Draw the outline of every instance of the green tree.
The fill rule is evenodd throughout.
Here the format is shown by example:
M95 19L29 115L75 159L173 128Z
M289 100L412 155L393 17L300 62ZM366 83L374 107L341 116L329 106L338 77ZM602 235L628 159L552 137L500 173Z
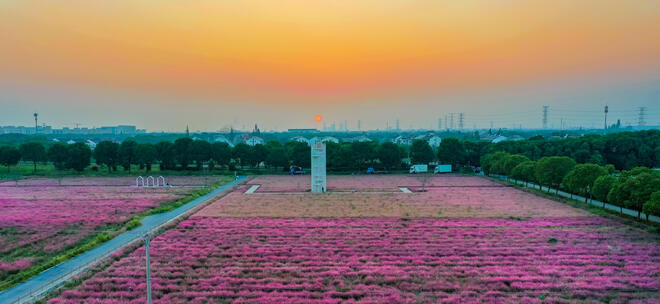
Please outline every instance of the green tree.
M120 146L119 153L122 165L130 174L131 170L131 165L136 163L137 155L136 150L137 152L137 143L132 140L124 140Z
M341 143L327 142L326 145L326 152L327 168L330 170L346 170L351 166L352 156L351 152L352 148L352 143Z
M660 191L660 174L654 173L643 173L627 180L630 184L630 198L628 207L634 210L638 211L638 218L641 218L641 212L645 203L650 200L651 194L657 191Z
M209 142L202 140L194 140L190 145L190 151L192 160L195 162L197 170L202 170L204 162L211 160L211 145Z
M400 167L401 163L402 154L401 153L401 149L395 144L391 142L386 142L379 146L377 153L378 158L385 169L388 170L393 168Z
M509 155L502 159L503 163L500 165L504 175L510 176L512 172L513 169L518 165L524 162L529 161L530 161L530 159L523 155L517 154L512 154L514 155Z
M232 157L236 162L239 166L249 165L250 155L251 151L250 146L244 143L238 143L232 150Z
M525 186L527 186L529 182L536 182L535 175L535 170L536 162L532 161L525 161L520 163L515 167L511 171L510 176L515 179L525 181Z
M650 198L643 206L643 211L646 215L646 219L648 222L648 219L649 215L660 216L660 191L656 191L651 194Z
M292 164L296 166L299 166L303 168L310 168L311 158L311 148L306 143L296 142L287 142L285 145L287 152L288 157Z
M572 193L584 196L586 203L588 198L591 198L594 185L597 178L608 174L606 169L600 165L592 164L578 164L564 177L562 184Z
M353 142L350 146L350 150L352 166L357 169L361 171L372 165L377 158L377 143L372 141L365 141L363 142Z
M19 150L20 150L21 158L25 161L29 161L33 163L33 172L36 173L37 167L37 163L47 160L47 155L45 147L41 143L33 142L29 142L27 143L21 144Z
M254 167L258 167L260 163L265 161L268 155L268 149L262 144L256 144L258 145L251 146L251 154L250 152L251 160L251 165Z
M48 158L53 164L57 170L62 170L66 168L66 164L68 157L68 145L63 143L56 143L48 149Z
M161 170L168 170L175 169L176 165L176 157L172 142L166 141L161 141L154 146L156 150L157 154L157 159L160 163L159 164Z
M193 140L187 137L183 137L176 140L173 145L174 156L176 161L181 167L182 170L188 170L188 166L191 162L191 147Z
M464 145L456 138L444 138L438 147L437 153L437 157L440 162L446 162L452 165L453 168L455 168L464 162L466 157L466 153Z
M1 147L0 148L0 164L1 164L7 167L7 172L10 172L10 167L13 166L17 165L21 158L21 155L19 149L13 147L7 146L3 146Z
M120 148L120 144L110 141L103 141L98 144L94 150L93 155L97 165L103 165L107 166L109 173L112 170L117 171L117 166L120 160L120 153L119 155Z
M412 164L427 164L434 160L434 154L432 149L426 140L415 140L412 145L410 149L410 156Z
M549 157L542 157L537 163L535 169L535 175L539 184L556 188L556 193L558 193L559 187L564 178L573 168L576 164L574 160L568 157L562 156L553 156Z
M158 157L158 153L156 147L151 144L146 143L144 144L138 144L136 150L137 157L137 161L140 165L140 166L145 168L146 172L150 172L152 169L152 164L156 161Z
M283 168L288 166L288 160L285 148L277 141L272 141L267 143L266 147L268 153L265 162L267 166L276 168L280 167Z
M500 160L506 157L511 154L501 151L497 151L499 152L490 153L483 156L480 161L481 167L485 174L488 175L495 173L494 169L496 169L495 166Z
M592 191L593 197L594 197L604 203L608 201L607 197L613 186L616 182L616 178L610 175L604 175L598 177L594 182Z
M638 211L638 217L641 217L641 211L645 202L649 200L652 193L660 190L660 175L647 168L633 168L632 170L624 171L613 186L607 197L608 201L622 208L624 207Z
M90 165L90 159L92 155L92 151L86 144L82 143L77 143L69 145L68 150L69 153L66 166L67 168L77 170L75 171L81 172L88 166Z
M211 158L215 164L222 166L228 166L231 160L232 154L231 148L228 143L224 142L216 142L211 145Z

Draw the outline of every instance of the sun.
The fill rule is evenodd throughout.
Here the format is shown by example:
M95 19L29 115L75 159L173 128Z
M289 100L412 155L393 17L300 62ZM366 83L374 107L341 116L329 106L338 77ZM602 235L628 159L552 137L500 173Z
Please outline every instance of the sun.
M320 115L316 115L318 116L315 116L315 120L318 122L322 121L322 117Z

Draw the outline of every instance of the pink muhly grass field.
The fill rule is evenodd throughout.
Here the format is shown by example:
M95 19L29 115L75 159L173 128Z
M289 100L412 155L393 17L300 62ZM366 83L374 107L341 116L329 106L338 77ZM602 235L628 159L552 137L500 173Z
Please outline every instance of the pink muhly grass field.
M582 302L586 301L631 302L660 302L660 248L658 237L599 217L534 218L523 220L480 218L442 219L353 218L335 219L315 219L225 218L193 217L154 239L151 251L153 297L155 303L428 303L444 302L459 303ZM85 281L78 288L64 292L49 303L143 303L145 299L144 249L142 248Z
M52 255L98 232L97 228L107 225L124 223L136 215L169 201L173 201L182 197L197 188L191 187L180 187L153 189L136 188L130 178L63 178L60 187L55 179L34 179L18 180L18 187L15 181L0 183L0 280L10 274L27 268L43 260L43 255ZM200 181L197 177L186 183L186 177L174 179L183 185L193 185L192 181ZM12 254L13 251L26 246L30 246L20 254Z

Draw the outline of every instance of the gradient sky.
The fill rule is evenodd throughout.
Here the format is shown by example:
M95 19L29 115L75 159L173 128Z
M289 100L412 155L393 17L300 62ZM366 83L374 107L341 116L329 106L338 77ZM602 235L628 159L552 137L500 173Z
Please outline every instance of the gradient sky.
M259 123L263 130L314 126L314 115L322 115L327 124L347 120L352 129L360 118L363 128L381 128L399 118L402 128L436 127L438 118L452 112L465 112L465 127L489 127L492 120L496 127L540 127L542 105L550 105L550 125L558 126L562 118L567 125L602 126L602 106L609 104L611 119L621 118L625 124L637 122L637 107L647 106L647 124L660 124L660 4L657 0L487 1L333 0L263 1L57 1L3 0L0 7L0 125L30 125L32 111L38 111L43 122L55 126L133 124L151 130L183 130L188 123L193 130L215 130L232 125L238 128Z

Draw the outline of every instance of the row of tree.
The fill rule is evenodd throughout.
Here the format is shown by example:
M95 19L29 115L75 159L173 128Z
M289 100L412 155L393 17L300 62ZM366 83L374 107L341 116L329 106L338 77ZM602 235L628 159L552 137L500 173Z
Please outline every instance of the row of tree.
M607 202L620 207L637 211L640 218L642 213L660 216L660 172L644 167L637 167L630 170L615 172L615 167L611 165L603 166L591 163L579 164L572 158L565 156L553 156L543 157L536 161L530 160L527 156L499 151L494 153L486 154L481 161L482 168L486 174L495 174L502 175L529 183L534 183L543 186L555 188L557 192L561 189L572 194L583 196L585 200L595 198L603 202Z
M193 170L223 168L229 169L264 166L271 168L287 168L291 165L310 168L310 148L307 144L293 141L283 145L276 141L251 146L240 142L234 148L223 142L210 143L206 141L187 138L179 138L173 142L162 141L155 144L145 143L138 143L132 140L126 140L121 143L101 141L92 152L89 147L83 143L69 144L57 143L47 148L41 143L31 142L23 144L19 148L7 146L0 147L0 164L8 167L16 165L20 160L33 163L36 173L38 163L51 161L57 170L72 169L83 171L90 163L92 158L99 167L104 167L109 172L116 171L120 166L129 173L132 167L136 165L149 172L154 164L158 164L161 170ZM328 170L342 170L365 169L369 167L376 167L388 170L402 168L402 161L408 152L402 147L389 142L381 144L373 142L337 143L327 142L327 149ZM432 149L427 144L422 149L433 157ZM415 157L424 160L427 155L418 152Z
M502 151L514 154L522 154L532 160L537 160L546 156L569 156L578 163L611 164L618 170L629 170L635 167L655 167L660 165L660 131L656 130L612 133L605 135L593 134L572 138L548 140L540 136L533 137L527 140L515 141L505 141L489 145L488 152Z
M660 160L660 131L641 131L616 133L605 135L588 135L576 138L549 140L539 136L519 141L506 141L495 144L484 141L465 141L454 138L444 138L435 151L425 140L417 140L409 147L386 142L381 144L377 142L327 143L328 170L343 171L362 170L371 167L387 170L403 168L403 160L407 159L414 164L427 164L433 161L453 165L454 169L464 166L479 167L485 155L500 151L524 156L530 160L538 161L544 157L557 156L567 156L577 163L612 164L617 170L628 170L637 166L657 167ZM179 138L173 142L141 143L128 139L120 143L105 141L98 144L93 154L96 163L112 171L121 166L130 171L131 165L137 165L149 171L154 163L166 170L195 170L205 166L211 168L255 167L262 164L268 167L287 167L291 165L309 168L309 147L305 143L271 141L263 145L249 146L242 143L232 147L225 143L215 143L187 138ZM17 158L36 163L50 159L60 168L66 168L63 163L50 157L51 147L63 151L64 144L56 144L47 149L41 143L25 143L15 150L6 147L0 155L0 164L11 163Z
M7 167L8 172L10 172L10 167L17 165L20 160L32 162L34 166L34 171L36 172L38 163L50 160L57 170L69 169L73 169L77 171L82 171L90 165L90 158L92 154L91 149L86 144L82 143L69 144L57 143L51 146L47 149L40 143L31 142L22 144L17 148L10 146L4 146L0 147L0 164Z

